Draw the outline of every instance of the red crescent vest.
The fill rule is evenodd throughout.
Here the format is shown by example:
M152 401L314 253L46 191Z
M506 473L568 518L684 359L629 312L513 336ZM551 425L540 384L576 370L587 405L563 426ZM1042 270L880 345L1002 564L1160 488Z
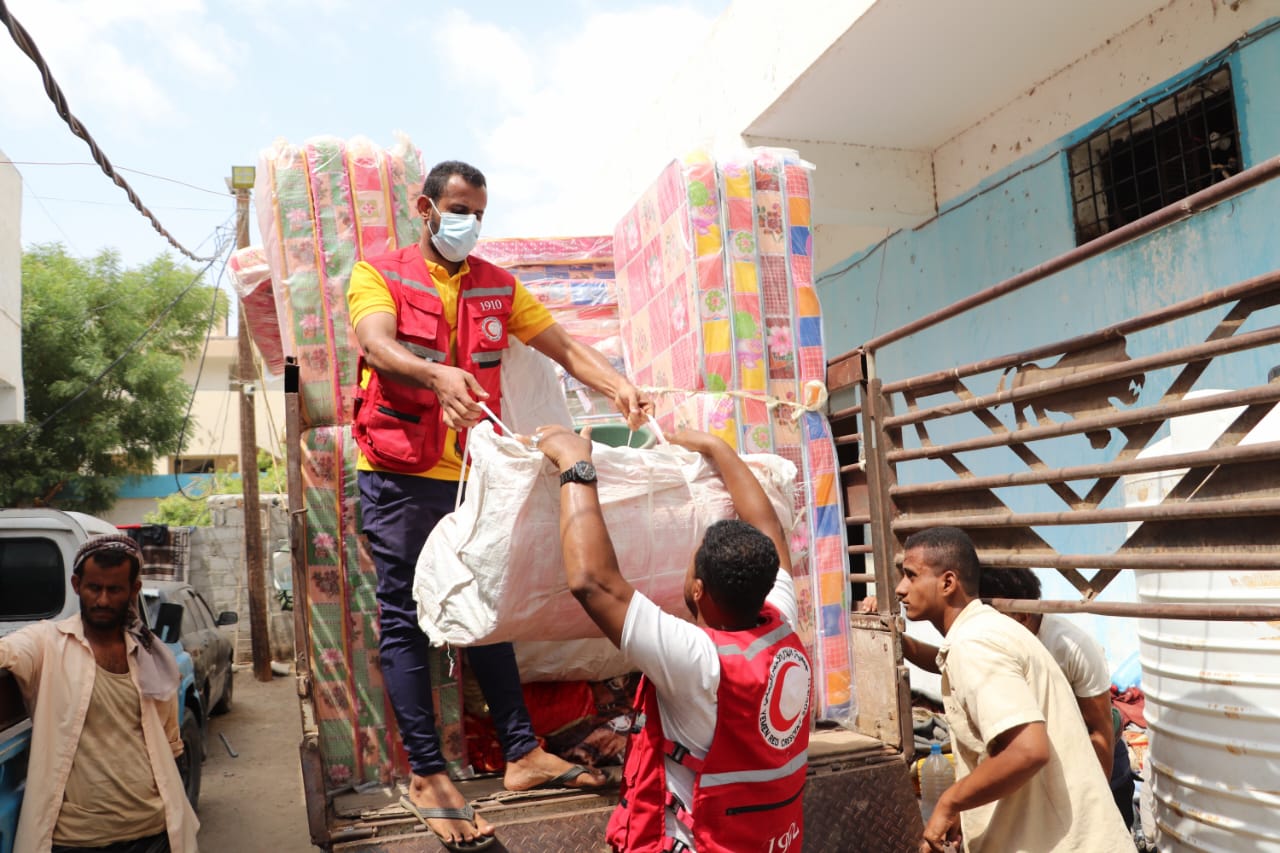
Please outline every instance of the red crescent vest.
M354 403L353 436L368 461L376 467L401 473L422 474L437 464L443 453L447 430L442 421L439 403L434 392L395 381L370 369L368 384L357 392ZM508 272L477 257L468 257L469 272L461 278L457 315L457 365L470 372L490 395L487 405L500 417L500 361L507 344L507 324L513 305L515 278ZM417 244L366 261L383 277L396 307L396 339L414 356L437 363L454 364L450 356L450 328L444 318L441 299ZM465 433L458 433L459 453L465 441ZM362 377L366 366L362 354L358 368Z
M763 625L742 632L705 629L717 647L721 666L715 734L706 757L699 762L685 747L664 737L655 690L650 682L642 677L637 702L641 712L625 760L620 803L608 822L607 839L615 851L626 853L657 853L687 849L665 833L667 813L690 829L697 853L800 853L802 846L802 795L806 778L812 672L800 640L772 605L765 605ZM671 758L694 771L693 804L681 804L667 787L665 758ZM802 709L784 706L783 684L796 685L800 678L806 695Z

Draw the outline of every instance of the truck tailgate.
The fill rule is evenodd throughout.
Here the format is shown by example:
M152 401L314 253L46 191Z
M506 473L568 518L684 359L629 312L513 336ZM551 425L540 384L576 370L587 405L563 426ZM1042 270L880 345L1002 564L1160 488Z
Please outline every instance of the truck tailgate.
M919 807L901 754L871 738L843 730L815 732L811 740L809 778L805 793L805 852L826 853L855 850L870 853L915 853L922 831ZM459 787L497 828L501 844L489 849L517 853L607 853L604 830L618 793L599 795L563 791L513 794L502 790L499 778L493 777L460 783ZM334 853L384 853L444 849L434 841L424 846L424 830L395 804L400 792L382 789L335 798Z

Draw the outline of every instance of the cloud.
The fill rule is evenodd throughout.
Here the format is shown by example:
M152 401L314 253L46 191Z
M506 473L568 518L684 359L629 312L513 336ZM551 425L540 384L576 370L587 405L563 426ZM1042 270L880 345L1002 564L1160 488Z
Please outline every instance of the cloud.
M611 134L617 127L627 128L626 115L632 105L650 102L706 39L714 17L674 5L654 5L621 11L586 12L576 23L543 37L526 49L530 38L460 13L449 16L439 44L458 44L450 65L482 76L494 97L492 121L476 130L491 191L487 230L492 236L558 236L610 233L620 212L582 179L605 173L613 151ZM501 59L483 69L476 56L493 56L472 48L487 44L498 52Z
M209 17L202 0L11 0L7 3L13 16L24 25L66 96L72 112L85 120L93 132L147 133L160 125L186 124L183 104L172 96L178 84L194 82L215 88L231 80L237 50L223 28ZM14 44L0 49L0 76L7 80L34 80L37 84L0 87L0 107L15 124L24 125L58 121L33 64Z

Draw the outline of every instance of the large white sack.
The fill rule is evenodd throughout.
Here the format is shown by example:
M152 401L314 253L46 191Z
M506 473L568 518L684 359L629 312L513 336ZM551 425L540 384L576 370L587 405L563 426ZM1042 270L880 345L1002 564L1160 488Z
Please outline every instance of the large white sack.
M598 630L566 588L559 535L560 488L557 469L543 455L511 438L499 437L487 422L472 430L467 444L473 463L463 504L436 525L419 557L414 586L420 626L434 644L464 646L517 640L559 640L600 637ZM735 517L731 499L713 467L700 455L668 444L652 449L615 448L596 444L592 454L599 476L598 494L623 575L639 590L668 612L685 617L683 582L690 560L706 529L717 520ZM795 465L779 456L755 454L745 457L768 494L786 530L791 528Z
M513 336L509 336L509 345L503 356L500 370L501 392L501 417L504 424L518 434L531 435L539 426L558 425L573 428L573 422L552 360L536 350L522 343Z
M635 671L635 667L612 642L602 636L590 639L551 641L518 641L513 644L517 664L522 682L555 681L603 681Z

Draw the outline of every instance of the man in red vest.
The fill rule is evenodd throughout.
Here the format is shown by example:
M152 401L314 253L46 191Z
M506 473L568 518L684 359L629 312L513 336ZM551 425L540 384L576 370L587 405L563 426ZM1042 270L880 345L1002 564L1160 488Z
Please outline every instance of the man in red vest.
M470 164L447 160L430 170L417 206L424 224L418 244L355 265L347 292L351 321L363 352L353 431L360 452L357 465L364 528L378 573L381 667L412 770L409 794L401 802L451 849L478 850L493 843L493 827L473 812L446 773L431 701L427 639L418 627L412 589L417 559L430 530L454 506L467 430L484 417L480 402L500 412L500 362L510 334L550 357L586 385L609 396L635 426L642 420L642 401L636 388L594 350L571 338L509 272L470 254L476 245L487 202L486 178ZM592 788L605 784L603 776L544 752L538 745L524 704L513 650L510 643L467 649L467 658L481 685L507 759L504 784L513 791L542 786Z
M802 797L806 774L812 675L809 661L795 631L796 601L787 544L779 520L758 481L733 449L716 436L683 430L670 441L705 455L719 471L741 520L719 521L708 530L688 570L684 594L693 622L665 613L621 576L596 493L590 441L560 427L543 427L534 442L561 470L561 537L568 587L601 630L643 674L639 695L639 714L625 763L620 803L609 822L608 839L614 850L641 853L693 851L700 853L798 853L802 848Z

